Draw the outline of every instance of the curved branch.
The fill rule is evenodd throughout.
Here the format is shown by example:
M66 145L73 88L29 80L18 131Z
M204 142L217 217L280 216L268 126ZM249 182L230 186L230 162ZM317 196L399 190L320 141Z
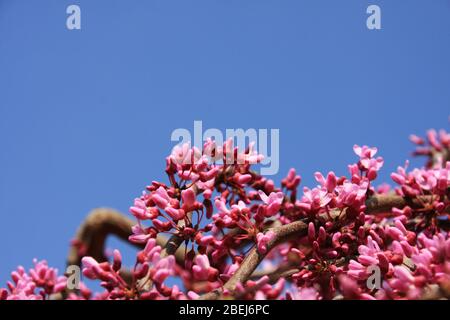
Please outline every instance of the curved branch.
M108 260L104 253L106 240L109 235L113 235L124 241L128 242L128 238L132 233L131 229L136 223L121 213L113 209L107 208L99 208L91 211L76 233L74 240L74 245L71 246L67 259L67 265L80 265L82 257L87 256L91 256L99 262ZM174 250L169 254L175 254L177 262L182 265L184 262L184 255L182 251ZM166 238L162 237L157 237L157 244L163 247L169 244ZM142 250L143 245L135 244L131 244Z
M114 235L123 240L128 240L128 238L131 234L131 228L136 223L115 210L107 208L99 208L91 211L79 228L74 239L74 242L70 249L67 259L67 265L81 265L81 258L86 255L91 256L95 259L100 262L107 260L104 253L105 244L106 240L109 235Z

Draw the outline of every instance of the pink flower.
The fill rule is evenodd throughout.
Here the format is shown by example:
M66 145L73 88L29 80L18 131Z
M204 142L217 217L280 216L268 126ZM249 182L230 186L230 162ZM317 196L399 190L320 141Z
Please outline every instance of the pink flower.
M192 300L197 300L200 296L200 295L192 291L189 291L188 294L187 293L189 299Z
M283 202L284 198L284 194L281 192L276 192L278 193L272 192L268 197L263 191L259 190L258 192L262 201L267 205L265 213L266 217L270 217L276 214L280 210L282 202Z
M213 162L222 159L223 155L223 151L222 146L217 146L216 142L211 139L212 138L207 138L206 142L204 143L203 150L203 154L210 158L210 161Z
M189 163L190 159L190 144L186 143L182 145L178 145L173 148L172 153L170 157L174 162L174 163L179 164Z
M215 200L215 204L218 210L219 210L219 214L229 214L230 212L230 211L227 207L224 200L219 198Z
M197 255L194 259L193 274L195 279L201 281L214 281L217 277L219 273L217 269L211 267L207 256L205 255Z
M401 185L405 184L406 181L405 176L398 173L392 173L391 176L392 180L397 183Z
M91 279L97 279L106 272L101 268L99 263L93 258L89 256L87 256L82 258L83 272L83 274L87 277Z
M160 253L162 249L161 247L156 245L156 240L154 239L149 239L145 246L143 250L139 252L137 258L138 262L142 263L146 262L150 262L155 264L159 261Z
M409 136L410 141L418 145L421 145L425 144L425 140L423 138L419 137L416 135L413 134Z
M353 147L353 149L356 155L363 159L366 158L373 158L377 152L379 150L375 147L371 148L365 145L361 147L355 144Z
M426 169L425 168L419 169L415 169L408 173L406 172L405 168L400 167L397 169L397 173L392 173L391 177L401 188L398 192L409 196L413 196L424 193L429 193L431 192L439 194L444 194L450 185L450 162L447 162L444 168Z
M174 162L172 163L176 164L180 169L182 165L186 165L193 164L197 162L198 162L201 157L201 154L197 147L190 147L190 144L186 143L182 145L178 145L174 147L170 156L168 157Z
M332 195L324 188L319 188L309 189L305 187L303 197L298 205L306 210L317 210L324 207L329 204L332 199Z
M262 233L258 233L256 237L257 243L258 252L262 254L265 254L267 251L267 244L275 238L275 234L273 231L269 231L264 234Z
M405 283L414 283L414 276L410 273L412 272L408 271L405 267L400 266L396 266L395 268L394 266L394 275L399 279Z
M168 206L165 208L165 212L167 212L171 218L175 221L177 221L182 220L185 216L185 211L182 209L176 209L172 207Z
M65 290L67 278L63 276L58 276L58 269L50 268L45 260L41 261L33 260L34 266L27 274L23 267L19 266L16 271L12 271L11 275L13 282L8 282L9 292L4 289L0 289L0 300L40 300L47 299L52 295Z
M236 182L242 185L245 184L249 183L252 180L252 176L249 174L244 174L236 173L233 178L235 181Z
M371 158L372 159L366 158L365 158L361 160L361 163L364 169L368 170L372 169L375 171L379 171L383 165L384 164L384 160L380 157L379 157L375 159Z
M157 208L147 208L144 201L141 199L137 198L136 200L135 198L134 206L130 207L130 211L137 219L142 220L149 220L154 219L158 216L159 212L158 212Z
M194 191L190 188L185 190L184 189L181 193L182 201L183 201L183 205L182 207L185 212L187 212L195 210L198 206L196 200L196 195Z
M295 190L301 182L301 178L300 176L296 174L296 170L293 168L291 168L288 173L287 177L282 180L282 186L284 186L289 190Z
M155 265L154 268L154 274L152 278L156 283L161 284L170 276L173 274L174 270L175 261L175 257L172 255L158 261Z
M432 147L439 151L443 150L442 149L442 145L440 144L436 130L432 129L428 131L427 134L428 141Z
M200 179L201 181L199 182L213 181L216 177L220 170L220 167L216 166L212 166L208 171L203 171L199 173Z
M236 221L237 217L232 217L231 213L233 212L229 209L228 209L223 199L216 198L218 199L215 200L215 204L219 212L213 215L213 220L214 220L216 224L222 224L225 226L229 226L233 225ZM236 209L240 209L239 204Z
M313 287L307 287L305 288L296 288L295 287L293 291L288 291L287 294L287 299L290 300L319 300L321 299L319 294L317 290Z
M132 234L133 235L129 236L129 241L135 243L142 244L146 243L149 239L153 238L155 235L149 232L152 229L145 229L140 226L140 225L136 225L132 227Z
M336 187L337 195L338 193L337 201L342 205L357 207L363 204L365 200L366 195L369 185L368 181L362 180L360 184L351 183L347 181L343 183L343 185Z
M315 175L316 180L321 184L321 186L326 188L329 193L333 192L337 184L337 178L334 172L329 172L326 179L323 176L320 172L316 172Z
M260 162L265 158L262 154L258 154L254 147L256 143L252 142L249 145L247 152L242 152L238 153L237 158L237 163L240 164L256 164Z
M164 209L169 205L170 201L171 198L169 196L165 188L161 187L159 187L152 195L152 199L160 209Z
M315 228L314 223L310 222L308 225L308 238L310 242L314 242L312 241L316 240Z
M363 171L367 172L366 177L370 181L374 180L377 176L377 172L380 170L384 163L383 158L379 157L375 159L374 157L377 152L377 148L370 148L366 146L361 147L357 145L354 145L354 151L360 158L359 164L359 168ZM359 174L352 171L352 179Z

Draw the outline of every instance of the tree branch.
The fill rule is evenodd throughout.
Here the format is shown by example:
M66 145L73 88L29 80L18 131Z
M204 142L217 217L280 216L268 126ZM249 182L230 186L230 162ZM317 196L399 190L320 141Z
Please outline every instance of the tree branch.
M91 211L79 228L74 238L75 244L71 246L67 259L67 265L80 265L83 256L91 256L95 259L100 262L107 260L104 253L106 240L109 235L113 235L124 241L128 242L128 238L132 233L131 228L137 223L114 209L106 208L99 208ZM184 253L180 248L180 251L172 250L170 254L175 254L177 262L181 265L184 265ZM157 237L157 244L163 247L170 244L165 237ZM131 244L142 250L143 245Z
M269 279L269 283L272 284L276 283L280 278L288 278L294 274L299 272L301 270L297 268L291 263L285 263L280 266L280 267L272 269L273 270L263 271L256 271L251 275L250 280L254 280L255 281L267 275Z

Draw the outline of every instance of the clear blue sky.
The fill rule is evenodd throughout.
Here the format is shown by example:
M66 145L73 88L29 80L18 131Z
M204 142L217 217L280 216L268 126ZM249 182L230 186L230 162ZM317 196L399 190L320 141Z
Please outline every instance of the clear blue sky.
M378 146L387 163L378 182L388 181L389 172L404 163L412 148L406 137L412 132L422 133L430 127L447 128L450 102L450 0L371 1L359 0L324 1L274 0L168 1L56 0L34 1L0 0L0 284L4 283L18 263L30 266L32 258L45 258L53 265L63 268L70 238L89 210L101 206L109 206L126 212L132 201L151 180L163 178L164 158L173 146L169 136L175 128L192 128L194 120L202 120L205 127L228 128L279 128L281 145L279 178L292 166L298 168L306 185L314 185L313 172L333 170L345 175L347 164L354 160L352 149L354 143ZM82 31L66 30L66 6L77 3L82 9ZM369 31L366 27L366 9L369 4L378 4L382 10L382 31Z

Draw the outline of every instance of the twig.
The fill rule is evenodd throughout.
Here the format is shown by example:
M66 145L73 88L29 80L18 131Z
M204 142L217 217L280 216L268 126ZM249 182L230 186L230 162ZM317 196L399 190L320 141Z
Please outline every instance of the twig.
M301 270L298 268L294 267L292 263L285 263L280 266L280 267L272 269L273 270L263 271L256 271L251 275L250 279L255 281L267 275L269 279L269 283L272 284L276 283L280 278L288 278L292 276L294 274L299 272Z

